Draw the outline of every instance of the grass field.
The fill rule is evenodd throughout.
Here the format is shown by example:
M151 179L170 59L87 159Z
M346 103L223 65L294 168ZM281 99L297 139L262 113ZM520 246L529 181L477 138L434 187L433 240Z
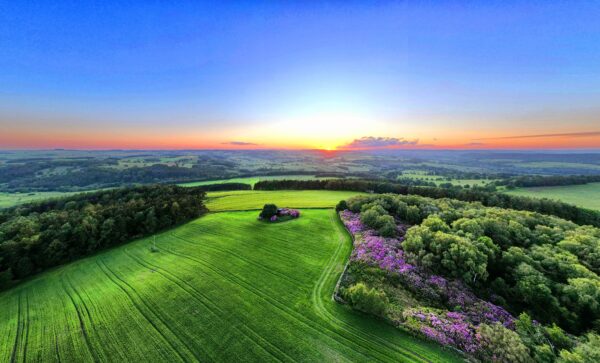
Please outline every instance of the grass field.
M302 208L333 208L339 201L361 193L356 192L313 190L304 190L302 191L239 191L211 192L207 194L207 201L206 206L211 211L229 211L240 210L261 209L267 203L274 203L279 207Z
M561 162L543 161L538 162L522 162L514 164L519 167L530 168L558 168L579 169L583 169L600 170L600 165L594 164L583 163L569 162Z
M183 186L197 186L214 184L231 183L241 183L248 184L254 186L257 182L265 180L315 180L336 179L331 177L318 177L307 175L287 175L283 176L261 176L242 178L237 178L214 180L204 181L185 183L177 184Z
M450 180L443 176L435 175L429 175L423 172L415 171L410 172L405 172L398 177L401 178L406 178L418 180L422 180L435 183L437 185L446 183L450 183L453 185L458 185L463 186L467 185L474 186L484 186L494 180L492 179L457 179L453 178Z
M6 193L0 192L0 208L6 208L21 204L35 201L40 200L66 196L78 193L76 192L43 192L21 193Z
M158 253L150 253L151 238L143 239L45 273L0 295L0 361L220 361L224 362L241 361L395 361L440 362L461 361L457 356L430 343L416 339L385 323L357 313L332 301L331 294L351 249L351 240L332 209L306 209L298 220L271 225L257 221L255 211L213 213L157 236Z
M512 190L506 190L505 192L512 195L554 199L586 208L600 210L600 183L588 183L590 184L564 186L544 187L539 187L519 188Z

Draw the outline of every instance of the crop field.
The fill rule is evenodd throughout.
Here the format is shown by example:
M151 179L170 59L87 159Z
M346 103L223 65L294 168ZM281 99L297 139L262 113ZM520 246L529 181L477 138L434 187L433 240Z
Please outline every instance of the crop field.
M299 219L277 224L268 224L256 220L256 211L211 213L190 223L157 235L156 242L158 252L150 252L152 238L142 239L42 274L0 295L0 361L169 361L287 361L348 361L445 362L460 361L458 356L433 344L419 340L383 322L355 312L332 301L332 292L351 250L351 240L332 209L305 209Z
M417 171L412 172L406 172L400 175L399 178L405 178L418 180L422 180L435 183L437 185L448 183L459 186L463 186L467 185L472 186L483 186L495 180L493 179L464 179L448 178L443 176L437 175L430 175Z
M260 209L267 203L273 203L280 207L301 208L333 208L339 201L361 193L348 191L305 190L297 191L293 190L289 191L285 190L281 191L256 191L235 191L213 192L207 193L207 199L206 206L211 211L228 211L243 210Z
M182 183L177 185L189 187L207 185L213 184L232 183L241 183L248 184L252 186L260 181L269 180L315 180L336 179L331 177L317 177L309 175L287 175L283 176L261 176L241 178L237 178L225 179L202 181L196 182Z
M555 199L581 207L592 209L600 210L600 183L588 183L590 184L577 185L542 187L537 187L519 188L512 190L506 190L506 193L521 196Z
M0 208L6 208L21 204L35 201L40 200L66 196L78 193L76 192L43 192L21 193L10 193L0 192Z
M530 168L552 168L581 169L600 170L600 165L596 164L585 163L567 162L560 162L543 161L539 162L523 162L514 164L519 167Z

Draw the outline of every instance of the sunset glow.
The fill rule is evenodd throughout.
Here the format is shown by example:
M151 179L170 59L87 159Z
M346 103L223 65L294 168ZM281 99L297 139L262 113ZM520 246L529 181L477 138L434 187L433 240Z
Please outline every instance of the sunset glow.
M557 149L600 148L600 107L598 103L600 40L597 9L557 3L537 6L534 11L527 5L430 6L426 4L352 4L332 7L321 4L231 4L145 7L134 4L113 3L101 8L90 5L45 7L32 6L3 19L0 83L0 149L50 148L105 149L307 149L340 150L391 148L410 149ZM218 10L219 17L205 15ZM528 27L538 23L535 33Z

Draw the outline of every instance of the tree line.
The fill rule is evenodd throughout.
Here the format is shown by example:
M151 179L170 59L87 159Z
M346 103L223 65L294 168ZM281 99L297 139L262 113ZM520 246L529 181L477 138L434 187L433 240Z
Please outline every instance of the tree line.
M16 281L47 269L91 254L97 251L177 225L198 217L207 211L204 205L205 192L200 188L191 187L187 188L170 185L151 185L107 190L29 204L0 211L0 289L8 287Z
M252 188L251 184L241 183L218 183L212 184L201 185L194 188L207 192L212 191L223 191L246 190L251 190Z
M576 185L598 182L600 182L600 175L578 175L556 176L527 175L529 176L520 176L496 181L495 184L500 186L503 185L510 188L519 187L530 187L553 186Z
M376 193L392 193L406 195L410 194L434 198L448 198L471 202L479 202L486 206L532 211L556 216L583 225L589 225L600 227L600 212L578 207L559 201L518 196L488 191L483 188L446 188L406 185L388 182L354 179L334 179L332 180L280 180L260 181L254 185L254 190L304 190L308 189L317 190L343 190Z

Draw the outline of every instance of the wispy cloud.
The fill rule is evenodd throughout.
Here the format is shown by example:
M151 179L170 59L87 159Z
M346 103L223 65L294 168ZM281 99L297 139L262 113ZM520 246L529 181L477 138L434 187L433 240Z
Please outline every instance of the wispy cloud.
M256 146L260 144L258 144L249 142L237 141L229 141L227 142L220 143L223 145L244 146Z
M407 140L403 138L380 137L367 136L356 139L349 143L340 147L344 149L372 149L393 148L408 145L416 145L418 142L418 140Z
M600 131L593 131L589 132L564 133L546 134L522 135L509 136L499 137L494 137L474 139L472 140L490 140L513 139L517 139L540 138L564 137L583 137L596 136L600 136Z

